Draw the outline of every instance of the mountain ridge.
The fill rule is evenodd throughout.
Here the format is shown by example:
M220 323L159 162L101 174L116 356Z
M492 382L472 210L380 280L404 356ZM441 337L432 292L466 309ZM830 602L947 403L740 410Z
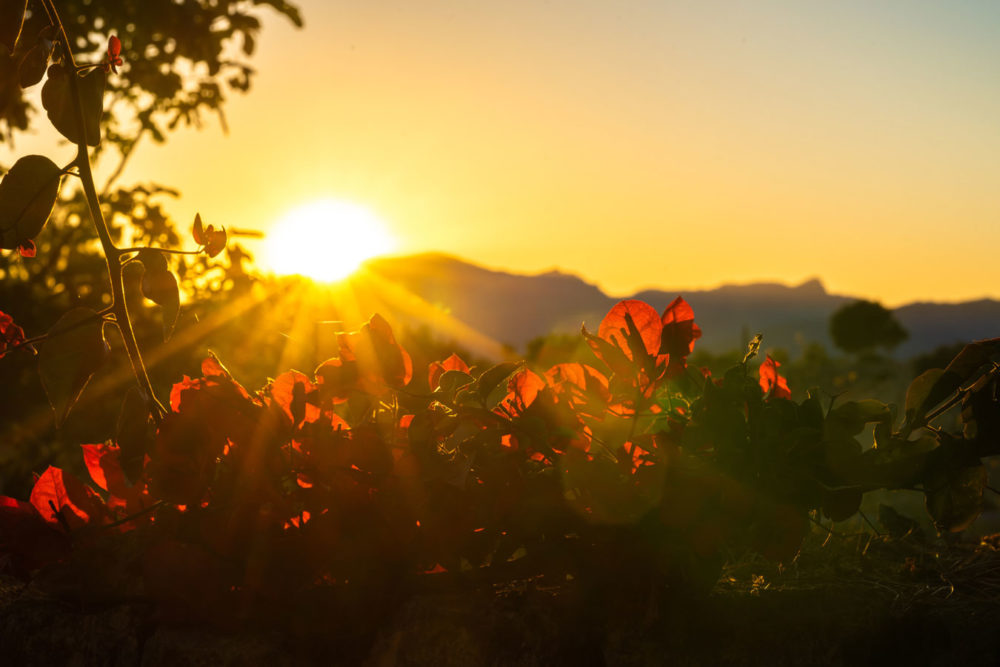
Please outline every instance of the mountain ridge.
M648 288L624 297L610 295L578 275L557 269L531 274L488 268L447 253L431 252L413 255L376 258L364 263L365 271L401 286L434 307L494 340L521 349L530 339L550 333L578 333L581 324L594 331L607 311L622 298L640 299L661 310L680 294L690 303L704 334L698 346L717 352L743 347L746 336L763 332L766 348L784 348L794 355L813 342L832 347L828 331L828 318L838 307L858 297L829 293L820 278L814 276L796 285L767 281L739 284L727 283L714 288L678 290ZM938 346L1000 335L1000 301L987 298L964 302L915 301L892 309L911 336L894 352L900 358L931 351Z

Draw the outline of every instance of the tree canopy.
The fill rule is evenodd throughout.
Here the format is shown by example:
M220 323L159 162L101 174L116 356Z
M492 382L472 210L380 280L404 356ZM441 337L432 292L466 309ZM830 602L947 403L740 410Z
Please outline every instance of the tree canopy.
M876 302L860 300L842 306L830 318L830 332L836 347L850 353L856 353L880 347L891 350L908 338L908 333L899 322L891 311Z

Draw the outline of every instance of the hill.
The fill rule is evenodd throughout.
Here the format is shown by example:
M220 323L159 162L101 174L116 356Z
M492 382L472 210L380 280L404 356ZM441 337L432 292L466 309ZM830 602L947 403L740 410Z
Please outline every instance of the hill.
M626 297L613 297L578 276L557 271L528 275L488 269L448 255L433 253L371 260L365 266L370 274L402 288L447 316L497 342L508 344L520 350L530 339L551 332L578 332L582 322L595 331L604 314L621 298L639 298L661 310L680 293L690 303L705 334L698 346L717 352L742 346L747 338L757 332L764 333L766 348L783 347L795 354L811 341L830 346L828 319L837 308L857 297L829 293L817 278L794 286L768 282L724 286L706 290L645 290ZM895 309L896 315L910 333L910 339L895 352L901 358L927 352L938 346L1000 335L1000 301L985 299L961 303L911 303Z

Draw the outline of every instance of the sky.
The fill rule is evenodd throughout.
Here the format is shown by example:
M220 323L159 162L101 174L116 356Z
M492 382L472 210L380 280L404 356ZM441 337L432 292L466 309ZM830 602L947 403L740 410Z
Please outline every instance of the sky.
M157 181L177 187L184 196L167 207L183 222L199 211L207 222L266 230L290 210L314 200L336 198L366 206L384 220L401 253L444 251L493 268L532 273L556 268L577 274L617 297L648 287L687 289L765 280L795 283L819 276L830 291L881 300L889 306L916 300L953 301L1000 294L1000 38L1000 2L961 0L951 2L844 0L667 1L515 0L493 3L451 0L299 0L307 27L299 32L278 17L267 18L255 60L258 74L251 94L229 100L227 136L211 121L202 131L180 130L164 146L144 145L129 165L122 182Z

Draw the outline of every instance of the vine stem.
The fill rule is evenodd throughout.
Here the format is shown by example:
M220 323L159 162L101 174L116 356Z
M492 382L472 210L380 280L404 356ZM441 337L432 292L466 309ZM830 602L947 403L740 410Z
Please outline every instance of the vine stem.
M192 250L194 251L162 248L156 247L131 247L129 248L122 248L117 250L119 256L142 251L153 251L165 254L190 255L198 255L202 253L202 250Z
M70 49L70 42L53 0L43 0L43 4L48 6L48 14L61 34L63 50L70 72L68 77L74 103L75 120L80 131L80 140L77 144L77 154L76 163L91 217L99 237L107 264L112 294L112 311L115 316L115 322L121 334L135 376L140 388L148 397L153 410L153 415L157 420L167 413L156 397L147 373L131 323L125 297L121 261L122 251L115 246L101 209L89 156L86 126L78 80L77 65Z

